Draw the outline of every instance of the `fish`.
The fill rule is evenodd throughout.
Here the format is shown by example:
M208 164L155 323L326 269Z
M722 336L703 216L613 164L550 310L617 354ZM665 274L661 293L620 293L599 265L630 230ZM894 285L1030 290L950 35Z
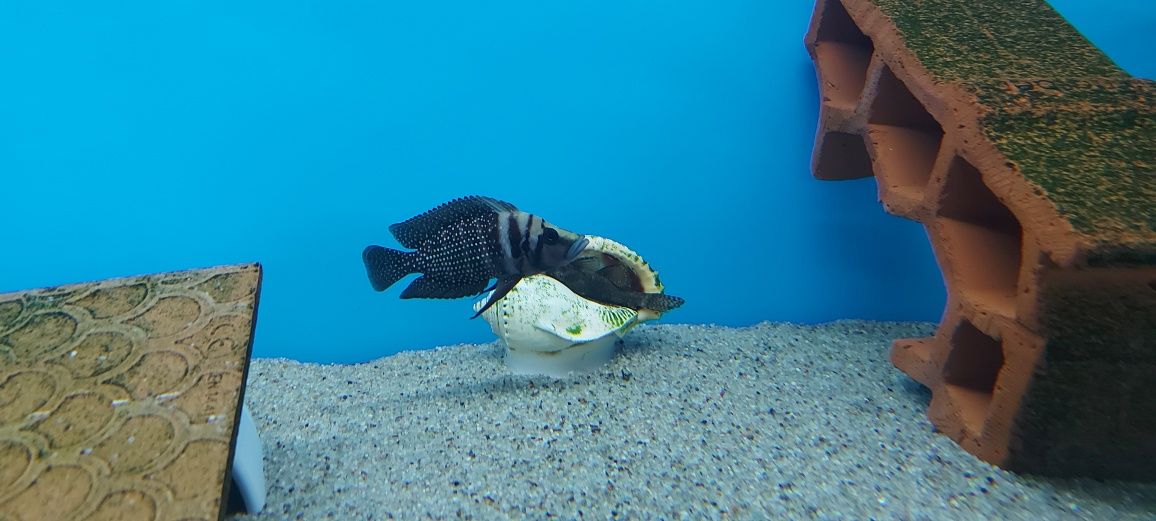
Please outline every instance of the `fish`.
M513 204L488 197L474 195L451 200L426 212L389 227L391 234L403 247L416 251L403 251L372 244L363 250L363 261L373 290L384 291L410 273L422 273L399 296L403 299L417 298L450 299L471 296L494 290L486 304L471 318L475 318L508 293L522 278L566 265L579 256L589 242L586 237L555 226L536 215L518 210ZM492 278L496 282L486 288Z
M686 302L683 298L663 293L645 293L637 283L637 277L628 273L630 268L620 265L613 265L594 271L583 269L575 262L546 271L545 274L563 283L576 294L586 299L606 305L627 307L634 309L648 309L662 313L678 308Z

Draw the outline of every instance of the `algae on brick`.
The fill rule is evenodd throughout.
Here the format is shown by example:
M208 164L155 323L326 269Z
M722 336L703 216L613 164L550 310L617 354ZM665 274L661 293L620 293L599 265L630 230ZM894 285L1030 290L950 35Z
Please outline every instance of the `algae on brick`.
M1103 76L1128 77L1127 73L1085 38L1043 0L873 0L883 12L889 16L910 49L939 81L962 81L1000 77L1047 77L1062 74L1066 76Z
M982 129L1026 179L1040 187L1074 229L1096 245L1094 264L1156 263L1156 107L1153 103L1156 83L1137 79L1118 80L1054 79L1008 82L1003 89L989 82L978 86L974 92L989 112L981 119Z

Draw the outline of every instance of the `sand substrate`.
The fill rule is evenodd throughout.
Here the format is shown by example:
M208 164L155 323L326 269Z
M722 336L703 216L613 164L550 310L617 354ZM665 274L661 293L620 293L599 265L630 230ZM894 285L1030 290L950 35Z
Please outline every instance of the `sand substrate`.
M507 375L497 345L464 345L395 355L360 365L313 365L278 359L254 360L246 398L262 436L269 489L268 505L261 514L236 519L678 519L1156 519L1156 485L1049 479L1013 474L979 461L933 430L924 412L931 394L890 365L886 354L893 338L930 335L933 324L843 321L819 326L766 323L747 328L674 325L641 326L626 336L617 359L597 373L558 380Z

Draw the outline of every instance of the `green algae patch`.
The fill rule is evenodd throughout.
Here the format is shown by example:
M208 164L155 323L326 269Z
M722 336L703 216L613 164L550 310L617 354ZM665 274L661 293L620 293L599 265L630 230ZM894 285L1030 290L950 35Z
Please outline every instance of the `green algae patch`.
M1056 76L1097 76L1128 77L1127 73L1091 43L1043 0L874 0L875 4L891 19L907 46L938 81L966 81L976 79L1003 77L1035 78Z
M1034 185L1090 247L1088 263L1099 266L1156 263L1156 111L1153 101L1156 88L1151 81L1130 77L1043 0L872 0L894 25L907 47L938 83L951 83L973 94L980 107L980 129L1025 179Z
M973 91L987 112L981 119L982 130L1026 179L1038 186L1059 212L1094 247L1089 262L1101 265L1125 263L1156 264L1156 104L1156 83L1140 79L1059 78L1061 79L987 82L973 85Z

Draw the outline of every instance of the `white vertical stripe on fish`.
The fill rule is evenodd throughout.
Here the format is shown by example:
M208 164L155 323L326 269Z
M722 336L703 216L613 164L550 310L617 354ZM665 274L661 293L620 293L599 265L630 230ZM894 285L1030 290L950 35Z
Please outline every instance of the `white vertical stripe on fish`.
M482 196L468 196L450 201L402 222L390 225L390 231L402 246L415 250L408 252L371 245L363 251L363 259L374 290L383 291L411 272L422 273L400 294L401 298L456 298L481 293L492 278L498 279L488 305L504 296L521 278L566 264L574 259L587 241L580 235L553 227L540 218L520 211L511 204Z
M534 217L533 215L519 212L517 222L513 224L516 225L518 230L518 235L521 239L515 247L518 248L518 260L514 265L514 270L509 272L513 275L524 273L526 269L526 262L530 261L526 253L526 245L531 238L527 235L529 228L529 223Z
M528 220L525 234L529 237L527 244L526 259L523 264L524 267L523 272L529 272L537 269L541 261L539 247L539 240L544 228L544 220L536 215L528 214Z
M511 212L499 212L496 217L499 227L498 241L502 249L502 262L506 273L512 274L519 273L514 261L515 256L511 247L510 235L511 222L516 220Z

